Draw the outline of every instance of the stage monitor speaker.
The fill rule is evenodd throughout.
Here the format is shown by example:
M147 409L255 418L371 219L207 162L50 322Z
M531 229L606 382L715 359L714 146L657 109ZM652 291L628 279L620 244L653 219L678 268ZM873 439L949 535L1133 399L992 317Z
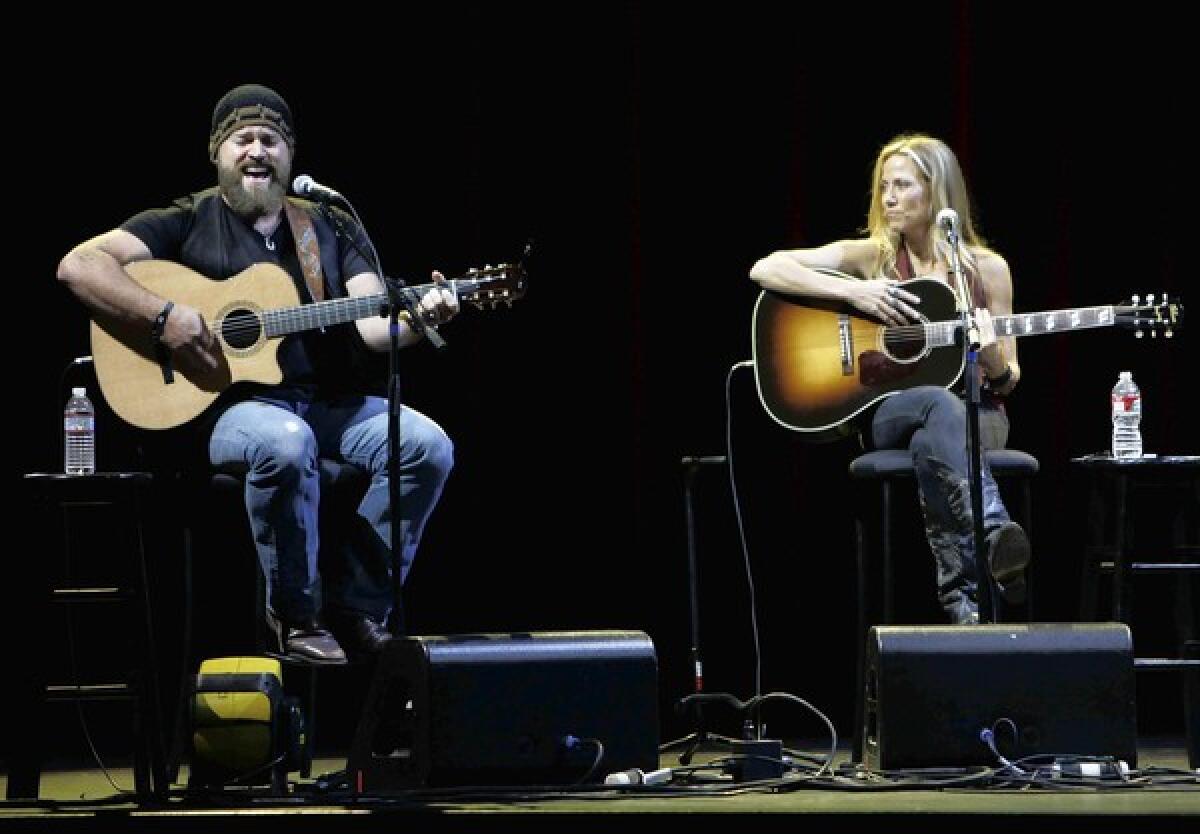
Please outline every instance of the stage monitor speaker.
M381 655L346 765L351 784L359 793L383 793L423 786L468 785L549 785L601 781L606 773L634 768L657 770L659 761L657 663L653 643L645 633L624 631L493 634L394 639Z
M1136 766L1136 719L1132 641L1128 627L1120 623L958 625L954 626L875 626L867 637L862 739L864 764L872 770L998 765L998 760L981 737L981 731L992 730L998 751L1009 760L1040 754L1111 756Z

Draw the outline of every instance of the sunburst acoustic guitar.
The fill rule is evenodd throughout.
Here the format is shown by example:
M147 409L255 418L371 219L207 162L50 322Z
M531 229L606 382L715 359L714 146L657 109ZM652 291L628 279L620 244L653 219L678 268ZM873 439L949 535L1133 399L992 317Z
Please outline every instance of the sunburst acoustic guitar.
M955 296L946 283L936 279L924 278L907 281L903 287L919 296L921 321L904 326L885 325L848 307L828 305L766 291L761 293L754 308L752 330L755 376L760 399L767 413L781 425L819 440L834 439L854 431L853 419L887 396L920 385L954 386L962 375L965 361L958 334L961 328L955 308ZM1156 337L1160 331L1168 338L1182 324L1183 305L1163 298L1156 303L1152 294L1142 304L1135 295L1130 303L992 317L997 335L1017 337L1111 326L1129 327Z

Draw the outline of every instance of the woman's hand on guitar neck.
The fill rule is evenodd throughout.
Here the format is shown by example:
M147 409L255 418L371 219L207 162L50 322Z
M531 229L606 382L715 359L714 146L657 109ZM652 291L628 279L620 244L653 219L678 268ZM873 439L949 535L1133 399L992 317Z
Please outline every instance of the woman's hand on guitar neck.
M999 376L1008 366L1008 360L1004 346L997 338L991 312L985 308L977 308L974 313L976 328L979 340L980 355L979 360L984 372L991 378Z
M979 346L981 351L987 351L991 346L996 344L996 337L994 325L990 311L985 308L976 308L974 312L975 322L977 332L979 340ZM994 348L990 353L995 353Z

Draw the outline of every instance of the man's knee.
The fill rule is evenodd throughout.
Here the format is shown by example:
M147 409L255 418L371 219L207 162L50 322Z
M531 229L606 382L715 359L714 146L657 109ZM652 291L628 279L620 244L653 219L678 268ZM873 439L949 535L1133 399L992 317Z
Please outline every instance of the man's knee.
M423 465L435 472L442 481L448 476L454 464L454 443L442 428L433 424L425 435L424 442Z
M298 417L283 422L260 435L254 468L261 472L287 477L305 477L316 473L317 449L315 439L310 428Z

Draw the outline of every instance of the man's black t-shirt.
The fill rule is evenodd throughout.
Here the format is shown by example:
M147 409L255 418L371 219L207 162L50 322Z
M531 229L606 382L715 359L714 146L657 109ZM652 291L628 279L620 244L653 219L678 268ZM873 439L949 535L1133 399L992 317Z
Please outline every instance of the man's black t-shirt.
M214 188L176 200L170 207L140 212L120 226L147 245L154 258L177 262L212 280L227 280L257 263L272 263L283 268L291 276L304 303L311 300L296 251L293 235L285 216L269 240L231 210ZM361 366L361 341L352 323L316 330L311 330L285 337L278 356L284 379L281 386L267 390L260 386L244 387L241 393L277 394L287 397L337 396L362 387L353 370ZM345 297L345 280L373 269L349 241L336 234L332 225L309 201L293 200L294 204L310 214L319 243L326 297ZM361 249L368 251L365 236L349 216L341 213L345 228L357 236Z

